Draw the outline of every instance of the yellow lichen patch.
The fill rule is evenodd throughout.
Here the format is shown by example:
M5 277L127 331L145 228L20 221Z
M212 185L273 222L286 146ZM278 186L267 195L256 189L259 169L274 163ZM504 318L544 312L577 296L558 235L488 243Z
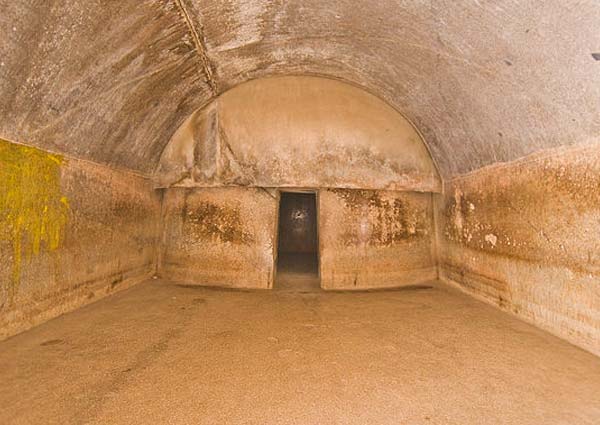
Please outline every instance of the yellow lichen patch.
M12 302L20 283L23 259L28 260L42 250L49 252L59 247L67 220L69 207L67 198L61 194L60 179L60 167L64 160L62 156L48 153L35 148L19 145L0 139L0 240L10 241L13 249L12 277L8 283L0 282L8 292L8 298Z

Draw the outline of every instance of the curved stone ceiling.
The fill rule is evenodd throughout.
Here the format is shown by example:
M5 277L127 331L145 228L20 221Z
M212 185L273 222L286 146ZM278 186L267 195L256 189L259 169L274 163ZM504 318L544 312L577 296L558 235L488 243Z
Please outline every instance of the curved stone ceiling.
M444 177L461 174L495 162L512 160L540 150L564 145L598 143L600 131L600 63L591 54L600 52L600 4L594 0L503 1L399 0L362 1L282 0L199 0L143 1L58 0L15 2L0 0L0 117L0 133L2 137L149 174L156 165L167 141L187 116L223 91L247 80L274 75L301 74L326 76L353 83L380 97L414 122L422 133Z

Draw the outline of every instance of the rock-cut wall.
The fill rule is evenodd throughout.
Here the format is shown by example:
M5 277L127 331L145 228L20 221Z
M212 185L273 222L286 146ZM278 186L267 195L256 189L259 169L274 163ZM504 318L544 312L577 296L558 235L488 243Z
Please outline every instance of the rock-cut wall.
M588 147L564 149L536 155L512 163L486 168L448 182L445 195L436 202L436 212L439 222L439 243L441 276L444 280L455 283L468 292L500 307L590 351L600 355L600 150Z
M161 249L159 264L159 275L172 280L201 285L247 288L272 288L274 273L274 250L278 202L275 194L259 188L231 188L203 189L191 188L173 188L166 190L163 207L163 225Z
M421 283L436 278L432 200L431 194L407 192L391 192L367 190L323 189L318 191L318 232L321 285L324 289L364 289L401 286ZM190 284L247 288L271 288L273 284L276 253L278 197L277 192L254 188L172 188L167 190L164 199L162 245L159 272L161 276Z
M154 272L160 210L160 198L153 189L149 179L129 172L118 171L107 167L50 153L34 148L0 140L0 339L12 335L58 315L67 312L148 277Z
M408 192L388 192L384 191L335 189L321 191L319 196L320 226L320 257L321 286L326 289L362 289L404 286L426 282L437 277L434 241L434 229L431 194Z

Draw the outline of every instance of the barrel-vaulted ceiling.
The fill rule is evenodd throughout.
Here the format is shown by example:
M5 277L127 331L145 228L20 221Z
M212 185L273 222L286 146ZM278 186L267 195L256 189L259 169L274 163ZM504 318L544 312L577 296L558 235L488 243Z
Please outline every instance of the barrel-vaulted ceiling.
M444 178L459 174L496 162L512 160L543 149L572 144L598 143L600 131L600 62L594 53L600 53L600 2L591 0L295 0L0 0L0 137L150 174L174 131L196 109L224 91L247 80L274 75L297 74L320 75L352 83L387 101L419 128Z

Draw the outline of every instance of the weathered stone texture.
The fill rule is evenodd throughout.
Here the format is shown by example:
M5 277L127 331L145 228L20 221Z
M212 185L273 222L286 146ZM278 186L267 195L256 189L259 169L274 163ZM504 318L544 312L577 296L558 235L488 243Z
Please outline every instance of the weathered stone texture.
M411 120L422 133L445 179L500 161L510 161L543 149L578 143L596 143L600 125L600 74L592 53L597 52L600 4L592 0L546 0L542 6L529 0L499 5L493 2L398 0L364 1L285 0L123 0L119 1L79 0L14 1L0 0L0 135L64 153L148 172L155 168L164 145L181 123L194 111L215 96L246 81L276 75L309 75L324 76L355 84L387 102Z
M441 180L425 144L411 123L387 104L374 96L353 86L329 79L293 76L255 80L231 89L202 110L195 112L178 130L165 149L155 176L158 186L165 187L170 185L189 186L316 187L432 191L441 191Z
M166 143L183 119L213 95L206 82L188 29L175 2L169 1L129 0L112 1L85 0L6 1L0 0L0 136L75 157L149 173L153 170Z
M545 0L543 5L530 1L492 2L444 0L385 0L371 1L339 0L325 2L321 0L186 0L202 28L208 55L221 91L248 80L275 75L322 75L354 83L385 100L411 120L423 134L445 178L461 174L495 162L513 160L536 151L568 144L596 142L600 127L600 72L590 53L597 51L599 44L597 26L600 19L600 3L590 0Z
M319 230L321 286L326 289L361 289L409 285L437 278L433 245L434 237L431 194L339 189L337 190L324 190L319 193Z
M163 231L159 275L197 285L255 288L272 288L274 272L274 250L277 213L277 197L264 190L249 188L225 188L195 189L174 188L166 190L164 200Z
M31 242L31 235L24 231L17 236L23 245L19 276L14 275L16 257L14 247L15 239L0 238L0 338L7 337L58 315L72 310L152 275L154 271L160 212L160 200L148 179L128 172L119 172L99 165L65 157L59 171L60 195L68 205L66 221L57 238L57 245L54 250L48 247L49 242L42 241L39 251L25 249ZM26 190L29 181L21 181L16 191ZM34 214L45 215L46 211L42 210ZM0 214L7 212L0 208Z
M436 210L439 220L439 238L440 264L443 278L457 283L467 290L564 338L595 353L600 353L600 228L600 153L597 149L581 148L550 152L506 165L484 169L448 183L445 197L437 203Z

